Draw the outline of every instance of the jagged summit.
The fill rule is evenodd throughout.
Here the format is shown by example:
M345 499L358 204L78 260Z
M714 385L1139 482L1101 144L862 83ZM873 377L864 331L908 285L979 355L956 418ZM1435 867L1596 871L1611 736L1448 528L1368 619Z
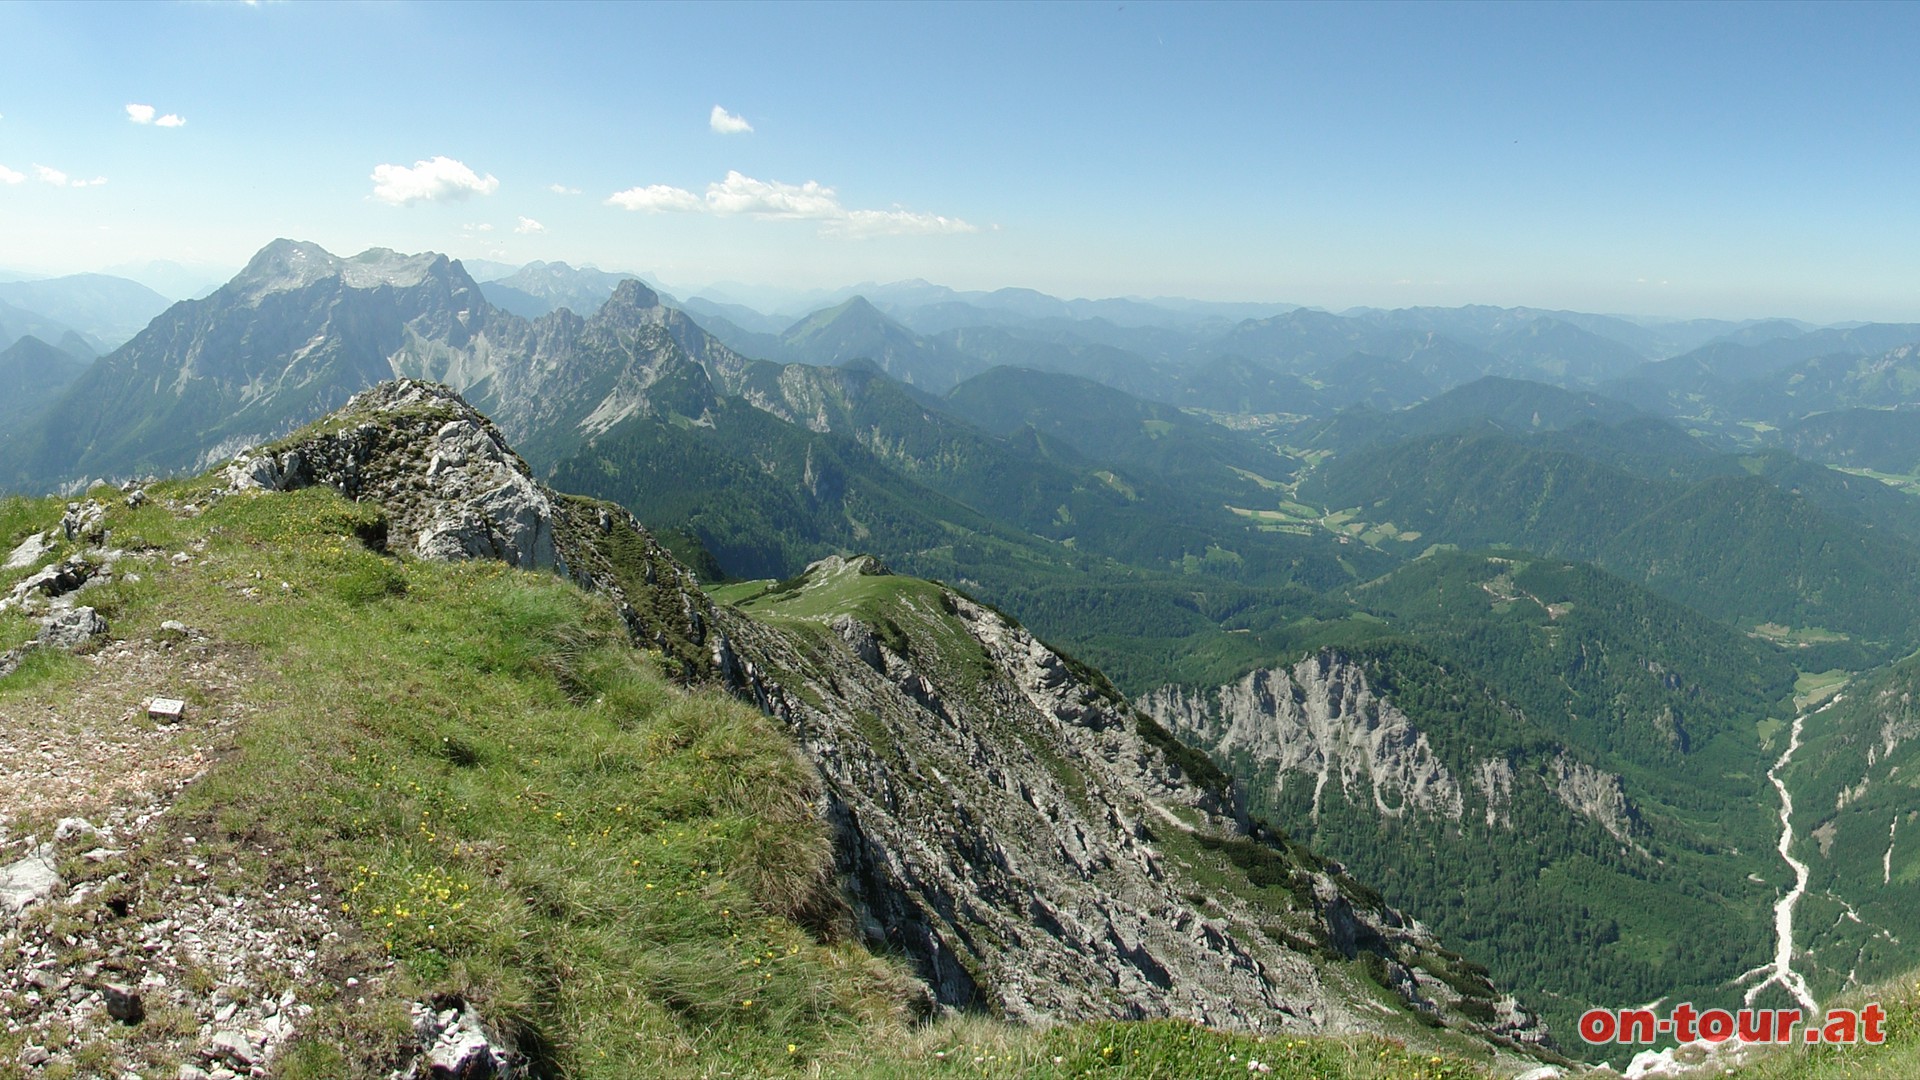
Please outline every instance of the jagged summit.
M385 285L400 288L416 287L432 277L449 277L451 262L445 255L431 252L410 255L374 247L349 258L336 257L316 243L281 238L263 247L225 288L251 297L302 289L336 276L349 288L370 289ZM471 281L462 270L457 272L463 283L471 288Z
M315 242L278 238L264 246L229 283L228 287L250 288L262 291L290 287L314 281L337 272L340 260Z
M605 321L618 321L626 315L644 312L650 313L662 306L658 294L639 280L628 278L616 286L612 294L596 313L596 317Z

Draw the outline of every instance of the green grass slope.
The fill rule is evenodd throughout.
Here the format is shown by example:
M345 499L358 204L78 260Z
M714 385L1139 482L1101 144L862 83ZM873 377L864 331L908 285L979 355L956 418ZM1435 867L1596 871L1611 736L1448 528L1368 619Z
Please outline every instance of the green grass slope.
M335 934L313 978L290 987L316 1008L274 1070L285 1077L385 1077L408 1031L407 1001L459 996L530 1052L539 1076L1240 1076L1256 1058L1284 1077L1465 1077L1486 1075L1482 1058L1377 1039L1257 1039L1172 1023L1076 1025L1040 1032L973 1017L923 1024L906 970L850 942L831 869L829 836L814 809L817 781L773 720L716 692L681 688L664 675L665 658L632 648L612 606L554 577L484 563L436 564L382 554L360 540L378 534L378 512L323 489L210 499L203 482L161 484L138 510L113 500L106 527L141 568L85 595L112 622L115 641L168 641L165 619L205 628L246 664L226 703L247 719L200 779L123 856L65 867L88 896L36 914L0 942L0 967L14 967L26 940L46 944L63 966L122 963L94 942L165 918L153 897L182 854L235 869L207 887L253 896L269 883L313 877ZM192 1018L158 1010L147 1023L63 1032L38 1077L174 1074L191 1044ZM0 721L18 723L83 688L91 665L50 652L0 683ZM57 502L0 502L0 540L10 545L58 520ZM17 1076L25 1032L0 1034L0 1076ZM17 616L0 626L11 645L29 629ZM59 808L49 808L15 827L47 827ZM344 973L386 972L355 987ZM21 1005L14 989L4 989L0 1011Z

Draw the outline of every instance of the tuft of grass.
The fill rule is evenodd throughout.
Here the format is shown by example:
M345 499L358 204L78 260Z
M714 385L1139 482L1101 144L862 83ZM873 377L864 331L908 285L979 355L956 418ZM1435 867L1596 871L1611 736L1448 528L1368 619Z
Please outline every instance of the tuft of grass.
M0 545L8 553L31 533L47 528L50 522L57 522L64 504L53 497L31 498L15 495L0 496Z

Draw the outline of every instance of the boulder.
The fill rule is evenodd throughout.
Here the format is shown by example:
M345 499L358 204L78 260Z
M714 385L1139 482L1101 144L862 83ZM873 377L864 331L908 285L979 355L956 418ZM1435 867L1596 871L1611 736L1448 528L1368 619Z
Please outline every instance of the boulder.
M9 570L20 569L32 565L45 555L53 546L49 533L35 533L23 540L10 554L1 569Z
M421 1043L428 1075L435 1080L511 1080L522 1075L519 1056L512 1050L495 1045L484 1032L477 1015L470 1006L456 1000L439 1010L427 1004L415 1004L414 1009L415 1031Z
M28 907L54 895L63 884L56 868L54 845L46 844L38 847L24 858L4 867L0 867L0 919L12 920Z
M81 606L52 613L44 620L36 640L49 647L68 649L75 648L97 637L105 635L109 629L107 621L93 607Z
M16 605L35 593L49 598L61 596L79 589L93 575L94 569L91 564L72 559L68 559L46 567L15 584L8 599Z
M124 985L113 983L106 983L100 987L108 1016L127 1024L137 1024L145 1017L144 1004L138 991Z
M61 523L62 532L69 541L101 541L104 537L104 527L105 507L96 500L88 499L81 502L69 503Z

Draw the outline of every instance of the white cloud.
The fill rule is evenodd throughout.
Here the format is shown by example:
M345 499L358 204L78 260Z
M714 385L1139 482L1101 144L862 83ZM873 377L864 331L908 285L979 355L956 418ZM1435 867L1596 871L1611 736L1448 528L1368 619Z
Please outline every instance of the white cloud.
M132 123L140 125L151 125L166 128L173 128L185 126L187 120L176 114L156 115L157 110L153 105L130 103L124 107L128 118Z
M462 231L470 233L475 232L484 233L494 231L494 226L489 223L484 223L476 224L472 223L462 224Z
M52 186L81 188L105 185L108 179L102 176L91 179L74 179L63 171L36 163L32 166L38 179ZM0 179L8 183L16 183L20 181L9 177L20 176L10 170L0 169Z
M758 217L790 219L834 219L845 215L833 189L810 181L798 186L775 181L761 181L730 170L725 180L709 184L705 200L713 212L722 216L745 214Z
M25 175L0 164L0 183L12 184L20 184L26 179Z
M961 219L900 209L884 210L848 209L842 205L835 190L812 180L800 185L755 179L731 170L724 180L710 183L703 197L687 190L666 185L637 187L613 194L606 202L626 209L653 212L709 213L719 217L742 216L774 220L809 220L821 222L821 235L854 238L894 235L929 235L979 232L978 227Z
M549 184L549 190L555 194L572 196L582 194L581 189L568 187L559 183Z
M492 175L480 176L462 162L443 156L437 156L429 160L418 161L412 168L391 164L382 164L375 167L371 177L375 184L372 197L396 206L425 201L462 201L476 194L485 195L493 193L500 184Z
M518 218L518 223L513 232L520 234L530 234L543 233L547 231L545 226L536 220L523 216Z
M630 211L665 212L699 212L705 209L705 205L698 196L687 190L666 185L654 185L643 187L636 187L613 194L605 201L610 205L618 206Z
M710 113L710 128L714 133L728 134L752 133L754 129L749 122L740 115L730 113L717 103Z
M977 226L960 219L927 213L917 213L896 209L891 211L859 210L848 211L844 217L830 222L822 227L823 234L852 237L867 237L889 235L926 235L972 233L980 231Z

